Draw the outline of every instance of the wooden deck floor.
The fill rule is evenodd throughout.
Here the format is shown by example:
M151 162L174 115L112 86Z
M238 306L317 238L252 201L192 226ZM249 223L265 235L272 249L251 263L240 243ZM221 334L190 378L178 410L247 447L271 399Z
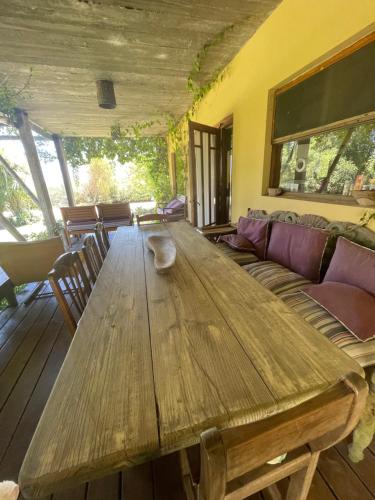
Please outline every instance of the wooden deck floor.
M50 297L36 300L28 308L22 305L17 308L10 308L0 311L0 480L11 479L16 481L22 461L42 411L70 344L70 336L66 329L54 298ZM153 463L116 474L81 486L72 491L54 494L49 500L177 500L183 498L180 485L178 460L175 454ZM346 444L342 443L334 448L322 454L310 494L309 500L368 500L375 499L375 443L366 452L366 459L356 466L348 461L346 453ZM265 500L266 496L260 494L251 498L255 500Z

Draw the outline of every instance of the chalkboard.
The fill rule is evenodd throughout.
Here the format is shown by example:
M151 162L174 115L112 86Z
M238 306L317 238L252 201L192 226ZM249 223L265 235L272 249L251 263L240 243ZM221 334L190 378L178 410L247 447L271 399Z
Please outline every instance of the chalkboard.
M353 53L276 96L276 106L274 132L274 138L277 138L301 132L366 113L375 111L375 42L371 42Z

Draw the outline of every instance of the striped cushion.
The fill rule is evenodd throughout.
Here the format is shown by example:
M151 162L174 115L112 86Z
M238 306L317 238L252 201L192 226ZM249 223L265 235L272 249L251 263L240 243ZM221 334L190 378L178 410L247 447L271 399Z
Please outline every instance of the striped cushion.
M215 244L217 248L221 250L222 252L241 266L254 262L256 262L260 259L254 254L255 253L238 251L229 247L226 243L220 242Z
M312 299L302 292L281 295L280 297L285 303L299 314L309 323L328 338L332 342L354 359L363 367L375 364L375 338L364 342L360 341L326 310Z
M311 282L297 273L293 272L281 265L270 261L261 261L244 266L244 269L253 277L264 286L275 294L278 295L288 292L294 292L299 290L305 286L311 284Z

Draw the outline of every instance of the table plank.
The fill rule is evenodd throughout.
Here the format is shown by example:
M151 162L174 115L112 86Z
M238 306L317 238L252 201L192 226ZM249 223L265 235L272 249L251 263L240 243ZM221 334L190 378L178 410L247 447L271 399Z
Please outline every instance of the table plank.
M250 360L196 274L192 270L184 252L179 248L175 264L166 274L156 274L153 263L153 254L148 251L145 243L145 266L156 397L159 411L159 426L161 450L163 453L190 445L198 441L201 432L211 426L225 427L239 425L249 421L249 413L254 420L262 418L275 406L275 400ZM159 228L144 232L145 239L155 233L163 233L163 228Z
M155 403L144 272L142 236L127 230L118 232L112 244L73 340L69 351L30 446L20 473L20 481L24 495L45 495L57 490L62 486L67 487L111 471L116 467L121 468L151 455L159 448L156 408Z
M354 371L363 375L363 370L358 364L335 346L287 306L277 297L261 285L244 270L221 252L211 243L199 235L189 226L179 223L168 225L169 231L178 246L177 253L183 252L194 271L227 321L229 326L240 342L270 390L278 402L277 411L285 410L314 396L336 383L346 374Z

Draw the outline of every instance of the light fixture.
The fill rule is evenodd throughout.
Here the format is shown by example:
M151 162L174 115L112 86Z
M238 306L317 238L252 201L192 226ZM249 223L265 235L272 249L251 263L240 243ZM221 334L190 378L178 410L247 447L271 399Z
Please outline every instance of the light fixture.
M114 109L116 106L116 101L114 89L113 82L109 80L96 80L97 91L97 95L98 103L101 108L108 109Z

